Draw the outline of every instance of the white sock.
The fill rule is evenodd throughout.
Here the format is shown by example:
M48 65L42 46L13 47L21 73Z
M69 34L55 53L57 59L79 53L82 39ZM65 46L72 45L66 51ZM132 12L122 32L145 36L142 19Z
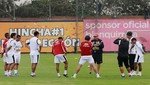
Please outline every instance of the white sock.
M125 76L125 74L123 73L120 75Z
M18 72L18 70L14 70L14 74L17 74Z
M100 76L97 72L96 76L99 77Z
M57 73L58 76L60 76L60 73Z
M31 75L35 75L34 71L33 73L32 71Z
M76 77L77 74L76 73L72 76L75 77Z
M142 72L141 71L137 72L141 74Z
M11 75L12 73L12 71L10 69L8 72L8 75Z
M8 69L6 72L5 70L5 75L9 74L8 73Z
M64 70L64 74L67 74L67 70Z

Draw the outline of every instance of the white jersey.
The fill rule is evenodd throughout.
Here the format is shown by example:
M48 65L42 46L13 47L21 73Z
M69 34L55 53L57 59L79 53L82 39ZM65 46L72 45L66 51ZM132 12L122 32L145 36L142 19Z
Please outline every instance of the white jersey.
M10 48L8 47L12 46L8 52L6 53L14 55L15 51L16 42L15 44L16 41L12 38L8 40L7 44L7 48Z
M135 45L136 55L141 56L143 56L144 51L142 45L138 40Z
M15 54L20 54L21 53L20 49L22 48L22 44L21 41L16 41L15 44L16 42L15 50ZM18 52L18 50L19 50L19 51Z
M39 54L39 49L41 42L37 37L32 37L29 41L30 53L30 55L39 55L40 53Z
M129 49L131 49L129 52L129 54L136 54L135 45L131 50L132 42L131 40L134 38L132 36L131 39L129 41Z

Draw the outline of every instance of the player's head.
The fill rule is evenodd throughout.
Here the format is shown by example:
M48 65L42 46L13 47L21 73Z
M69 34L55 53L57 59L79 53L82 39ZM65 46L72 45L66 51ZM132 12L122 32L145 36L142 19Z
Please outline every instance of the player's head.
M21 36L19 35L17 35L16 40L16 41L20 41L21 40Z
M130 31L128 31L127 34L126 34L128 39L130 39L132 37L133 33Z
M63 37L58 37L58 40L63 40Z
M16 39L16 33L11 33L11 38Z
M39 32L37 31L35 31L34 34L35 37L39 37Z
M137 39L136 38L132 38L131 42L132 40L132 44L136 44Z
M5 33L5 38L9 39L10 37L9 33Z
M94 39L98 39L98 36L100 35L96 34L92 37L94 37Z
M91 39L90 36L86 35L88 36L85 36L85 40L88 41Z

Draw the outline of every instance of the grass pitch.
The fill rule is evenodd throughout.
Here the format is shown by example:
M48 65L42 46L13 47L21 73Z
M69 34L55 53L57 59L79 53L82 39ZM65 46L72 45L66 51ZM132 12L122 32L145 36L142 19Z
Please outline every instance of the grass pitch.
M58 78L55 69L55 65L53 62L54 57L50 54L41 54L40 62L38 66L36 71L37 77L32 78L31 76L30 78L31 68L30 59L28 54L22 54L21 62L19 70L19 76L17 77L4 77L3 72L3 66L4 64L1 58L0 63L0 85L129 85L127 84L134 85L150 85L150 59L149 54L146 54L145 57L145 61L143 65L143 74L140 78L139 76L129 77L127 75L127 71L124 72L126 72L126 76L125 78L121 78L117 62L117 54L115 53L105 53L103 56L103 62L100 73L102 78L100 79L96 79L95 73L93 72L91 76L89 73L88 63L83 66L76 79L72 79L71 76L72 75L74 74L77 64L78 66L78 61L80 57L80 54L68 54L67 56L69 63L69 67L68 72L69 78L66 78L62 76L60 77L62 78ZM60 67L61 75L63 74L63 64L61 64Z

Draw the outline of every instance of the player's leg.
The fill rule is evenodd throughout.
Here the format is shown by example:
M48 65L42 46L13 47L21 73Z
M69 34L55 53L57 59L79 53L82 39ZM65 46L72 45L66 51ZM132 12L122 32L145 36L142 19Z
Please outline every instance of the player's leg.
M12 71L14 67L15 63L15 59L13 54L11 57L10 55L10 63L8 75L11 76L12 76Z
M4 65L4 69L5 73L4 71L4 76L7 76L8 72L8 68L7 67L8 65L6 61Z
M61 61L64 62L64 72L63 76L68 77L67 71L68 69L68 61L65 55L63 54L61 57Z
M91 57L93 56L89 57L89 59L87 60L89 64L93 67L94 72L96 73L96 77L99 78L100 78L100 76L96 66L94 62L94 59Z
M94 60L95 65L97 63L96 59L97 61L96 57L97 57L93 52L92 56ZM90 66L90 70L89 74L92 74L92 69L93 69L92 65L88 65Z
M14 70L14 76L18 76L18 71L19 63L15 63Z
M79 61L79 63L76 69L76 71L72 77L72 78L76 78L76 77L80 70L82 66L82 64L83 66L86 61L84 58L85 57L81 57Z
M140 76L142 76L142 63L138 63L139 71L137 75Z
M134 70L134 66L135 54L130 54L129 57L129 62L130 68L133 73Z
M102 53L98 54L97 59L97 69L99 73L100 71L100 70L102 62L102 54L100 54Z
M39 55L31 55L31 59L32 67L31 65L32 71L31 76L34 77L37 75L35 73L37 65L39 61Z
M123 60L121 56L119 56L117 57L118 63L119 68L120 70L122 79L124 77L125 77L123 65Z
M128 61L128 57L127 55L124 59L124 64L128 72L128 76L131 77L131 72L130 67Z
M59 69L59 63L56 63L56 71L59 78L61 77Z

